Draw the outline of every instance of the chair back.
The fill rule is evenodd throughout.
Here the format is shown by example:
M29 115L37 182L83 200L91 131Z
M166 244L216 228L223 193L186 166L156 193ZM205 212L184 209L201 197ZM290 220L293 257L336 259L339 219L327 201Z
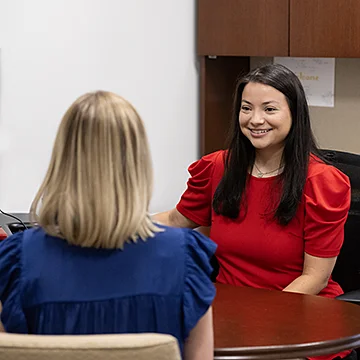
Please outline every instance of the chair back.
M344 236L344 242L332 274L333 279L339 283L345 293L353 290L360 289L360 155L334 150L322 150L322 154L331 161L332 165L336 167L349 177L351 185L351 204L347 222L345 223Z
M2 333L0 336L0 359L23 360L181 360L177 340L171 335L149 333L145 334L122 334L100 335L34 335L12 334Z

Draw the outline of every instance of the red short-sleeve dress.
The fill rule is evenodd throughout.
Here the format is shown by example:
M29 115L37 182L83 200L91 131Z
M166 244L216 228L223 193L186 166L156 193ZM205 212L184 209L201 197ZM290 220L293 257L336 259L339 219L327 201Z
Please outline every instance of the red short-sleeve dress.
M176 207L179 212L201 226L211 226L210 237L218 246L216 253L220 267L217 282L241 286L281 290L302 274L304 253L319 257L334 257L339 254L344 238L344 226L350 205L350 183L348 177L335 167L325 164L315 156L311 156L304 193L296 215L287 226L282 226L267 216L273 195L277 192L276 177L259 178L249 175L246 216L235 220L218 215L212 210L212 201L214 193L223 175L225 151L219 151L205 156L191 165L188 170L191 176L188 181L187 188ZM343 293L341 287L330 278L327 287L322 290L319 295L333 298ZM332 357L323 357L324 360Z

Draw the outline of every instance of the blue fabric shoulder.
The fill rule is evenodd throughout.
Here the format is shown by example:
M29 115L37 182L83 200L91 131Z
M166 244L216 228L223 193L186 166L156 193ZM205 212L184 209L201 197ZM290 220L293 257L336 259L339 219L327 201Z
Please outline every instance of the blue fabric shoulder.
M210 263L210 259L214 254L217 247L215 243L205 236L197 231L189 230L186 237L185 260L186 264L184 298L183 304L184 322L184 338L186 339L191 331L200 319L207 311L211 305L215 296L215 287L210 278L213 269Z
M19 232L11 236L0 242L0 298L3 307L1 315L1 320L6 330L7 328L11 328L13 332L24 333L28 333L26 321L21 304L21 291L20 287L21 271L21 256L23 232Z

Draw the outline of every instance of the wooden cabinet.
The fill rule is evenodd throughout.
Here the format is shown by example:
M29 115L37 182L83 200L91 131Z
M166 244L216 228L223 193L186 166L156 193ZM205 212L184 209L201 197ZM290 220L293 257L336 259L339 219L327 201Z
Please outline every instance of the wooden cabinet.
M288 56L289 22L289 0L198 0L197 43L198 55L239 56Z
M200 151L204 154L223 148L231 117L232 101L236 80L241 73L248 72L250 68L250 56L335 57L360 57L360 0L197 0L197 52L200 57L201 68L200 81Z
M201 55L200 60L200 149L201 155L225 148L225 142L232 117L232 104L236 81L239 76L248 72L250 68L250 56L288 56L289 12L289 0L198 0L197 19L197 53Z
M360 0L290 0L290 56L299 57L360 57Z
M307 57L360 57L360 0L198 0L197 29L197 51L199 55L238 56L284 56Z

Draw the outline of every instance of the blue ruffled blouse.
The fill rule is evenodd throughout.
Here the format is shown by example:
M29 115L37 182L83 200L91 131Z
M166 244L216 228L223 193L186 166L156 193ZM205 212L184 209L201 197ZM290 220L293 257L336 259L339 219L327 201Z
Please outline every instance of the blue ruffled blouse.
M164 227L164 231L145 241L124 244L124 250L114 250L85 248L69 245L65 240L47 235L41 228L31 229L11 236L0 243L0 298L3 306L1 320L7 332L39 334L87 334L151 332L171 334L177 338L181 349L191 330L205 313L214 299L215 289L210 279L212 268L209 261L217 246L208 238L193 230Z

